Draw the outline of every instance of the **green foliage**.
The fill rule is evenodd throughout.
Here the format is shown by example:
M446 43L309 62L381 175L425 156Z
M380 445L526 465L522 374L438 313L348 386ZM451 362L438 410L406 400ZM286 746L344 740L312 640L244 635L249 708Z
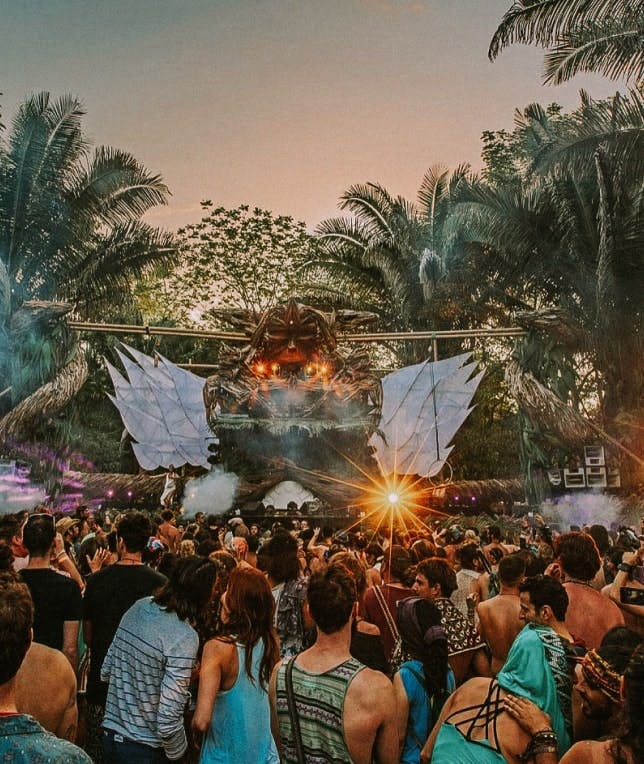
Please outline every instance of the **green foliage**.
M142 304L157 315L184 321L209 325L214 322L208 310L221 307L237 307L260 312L270 305L293 294L296 270L314 254L314 243L303 222L296 222L291 216L275 215L269 211L242 205L234 209L219 207L212 209L212 201L203 201L202 206L206 214L199 223L189 225L178 232L181 242L179 258L166 278L153 284L152 290L162 295L162 304L151 302L149 289L142 296Z
M612 79L625 79L636 83L641 81L644 74L644 2L640 0L515 0L504 16L491 41L489 52L490 59L494 60L505 47L516 43L537 45L548 50L544 63L544 81L559 84L570 79L580 72L598 72Z
M133 156L114 148L98 147L93 152L82 131L83 108L79 100L69 95L53 100L47 92L29 96L18 108L9 133L0 140L0 390L11 386L11 396L5 395L0 402L2 414L32 394L37 394L78 352L77 339L60 320L72 310L76 317L105 320L132 301L132 279L151 273L175 253L175 238L142 222L141 217L155 205L166 203L169 192L159 176L150 174ZM76 419L70 416L52 416L30 435L59 446L72 438Z
M498 479L513 478L520 474L520 460L517 445L520 436L519 427L519 416L516 405L509 395L503 379L503 362L489 358L485 362L486 372L477 391L475 398L475 407L454 438L454 448L449 460L452 467L454 480L484 480L492 477Z

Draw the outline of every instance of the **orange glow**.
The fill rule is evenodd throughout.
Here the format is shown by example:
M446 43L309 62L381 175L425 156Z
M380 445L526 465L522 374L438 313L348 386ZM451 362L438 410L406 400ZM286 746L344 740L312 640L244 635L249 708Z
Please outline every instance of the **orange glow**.
M256 366L256 372L259 374L263 374L266 372L266 368L265 364L260 362Z

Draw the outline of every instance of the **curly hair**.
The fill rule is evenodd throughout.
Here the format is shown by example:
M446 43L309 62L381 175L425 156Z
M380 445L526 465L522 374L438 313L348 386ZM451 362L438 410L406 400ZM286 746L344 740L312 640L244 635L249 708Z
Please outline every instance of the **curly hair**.
M154 595L153 601L168 612L175 612L180 620L188 621L194 623L210 600L218 571L218 566L210 559L195 556L180 559L170 574L169 580L158 593Z
M561 535L556 541L555 554L559 559L564 572L570 577L576 578L582 581L589 581L593 579L601 567L601 557L594 539L589 535L583 532L571 532Z

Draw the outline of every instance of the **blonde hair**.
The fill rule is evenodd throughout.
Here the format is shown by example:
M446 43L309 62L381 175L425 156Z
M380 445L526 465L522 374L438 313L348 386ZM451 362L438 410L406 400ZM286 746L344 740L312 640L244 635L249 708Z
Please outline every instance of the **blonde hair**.
M179 557L181 558L195 556L195 544L193 540L187 539L181 541L179 551Z

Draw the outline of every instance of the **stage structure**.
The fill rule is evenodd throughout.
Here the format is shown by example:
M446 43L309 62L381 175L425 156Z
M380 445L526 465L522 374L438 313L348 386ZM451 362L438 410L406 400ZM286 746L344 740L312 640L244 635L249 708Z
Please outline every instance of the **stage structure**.
M325 312L292 300L257 315L236 309L218 313L248 340L242 347L223 346L213 374L205 380L159 356L151 358L125 345L119 354L126 376L108 363L115 390L113 399L132 438L135 455L143 470L191 465L208 469L215 463L243 479L245 500L260 500L270 488L283 480L295 480L319 498L350 504L370 476L405 475L435 476L441 471L452 448L450 442L471 409L472 398L482 377L467 354L403 368L380 379L372 372L366 347L359 345L346 349L338 344L338 336L360 329L377 320L375 314L350 311ZM345 481L345 490L338 490L338 480Z

